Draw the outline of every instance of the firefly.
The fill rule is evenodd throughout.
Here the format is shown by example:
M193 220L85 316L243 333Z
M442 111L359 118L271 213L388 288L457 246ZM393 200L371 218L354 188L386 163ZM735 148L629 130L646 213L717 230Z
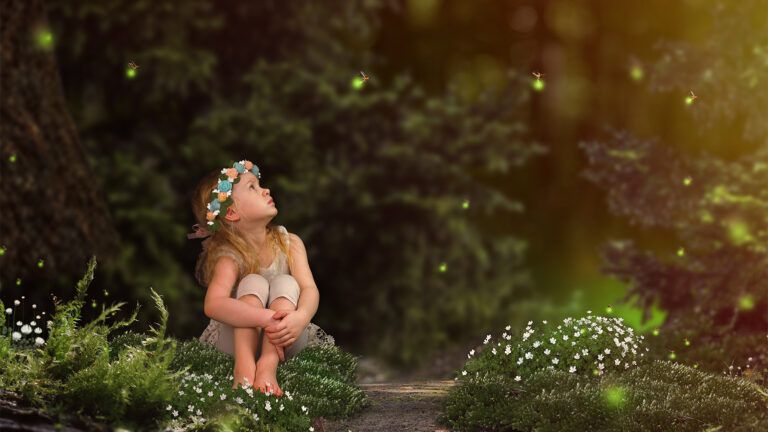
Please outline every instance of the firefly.
M464 200L464 201L462 205L463 209L468 209L469 207L469 200Z
M441 272L445 272L447 269L447 264L444 262L440 264L439 271Z
M691 89L690 93L690 96L687 96L685 100L685 103L688 105L692 105L696 98L697 100L698 96L697 97Z
M541 91L544 89L545 85L544 81L540 79L545 75L539 72L532 72L532 74L536 79L532 82L532 86L535 91Z
M129 78L134 78L137 74L137 70L141 66L139 66L132 61L128 63L128 69L126 69L126 76Z

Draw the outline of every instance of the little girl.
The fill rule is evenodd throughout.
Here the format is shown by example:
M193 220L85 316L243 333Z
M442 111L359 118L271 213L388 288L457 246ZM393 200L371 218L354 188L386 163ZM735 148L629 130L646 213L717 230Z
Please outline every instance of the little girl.
M305 347L315 345L334 345L334 339L310 322L318 307L319 292L312 276L302 240L282 227L269 224L278 211L268 189L261 185L259 168L249 160L241 160L222 170L211 172L200 181L192 197L193 212L198 223L188 238L204 238L203 249L196 264L195 275L199 283L207 287L203 311L211 320L199 340L211 344L221 351L234 356L234 387L251 384L261 392L280 396L284 394L275 377L278 363L294 356Z

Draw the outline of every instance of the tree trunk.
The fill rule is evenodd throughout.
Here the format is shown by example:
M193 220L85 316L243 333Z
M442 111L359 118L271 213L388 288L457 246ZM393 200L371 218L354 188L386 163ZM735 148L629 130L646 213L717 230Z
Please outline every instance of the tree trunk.
M90 257L95 254L99 261L114 256L118 242L118 236L96 179L91 173L73 121L67 110L53 48L56 41L55 34L50 44L41 35L48 25L42 0L0 0L0 101L0 212L0 245L4 250L0 260L2 283L21 278L25 280L42 281L81 276ZM43 266L37 264L42 258Z

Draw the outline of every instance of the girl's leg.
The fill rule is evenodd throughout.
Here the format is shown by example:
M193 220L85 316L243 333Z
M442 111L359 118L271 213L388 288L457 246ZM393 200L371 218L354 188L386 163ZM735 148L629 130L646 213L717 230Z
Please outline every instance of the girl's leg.
M256 355L260 334L264 330L258 328L234 328L233 334L234 356L234 378L233 387L237 387L247 383L251 384L255 382L256 364ZM268 297L269 283L263 276L256 274L249 274L240 281L236 295L237 299L255 307L263 308Z
M234 376L233 389L242 385L252 385L255 379L256 365L256 354L261 328L236 328L234 330ZM250 305L263 308L261 300L255 295L246 295L238 299Z
M283 392L277 381L276 374L279 358L276 348L265 334L262 338L262 346L261 355L257 363L257 369L255 377L254 387L265 393L270 392L280 396ZM300 289L294 277L288 275L280 275L273 278L270 284L270 288L268 304L268 308L275 311L296 311Z

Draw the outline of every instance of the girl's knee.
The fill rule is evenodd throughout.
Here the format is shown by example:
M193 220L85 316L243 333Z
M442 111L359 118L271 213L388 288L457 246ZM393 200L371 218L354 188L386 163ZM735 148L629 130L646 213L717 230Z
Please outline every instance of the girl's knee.
M300 293L300 288L296 280L293 276L286 274L275 276L271 281L269 289L269 305L271 306L273 301L284 296L293 306L294 311L297 306Z
M284 289L291 289L300 290L297 280L291 275L287 274L282 274L274 277L270 284L271 287L278 286Z
M270 284L262 275L256 274L250 274L243 277L238 285L238 286L235 298L246 301L250 299L249 303L257 299L261 301L261 306L264 307L268 299L270 288Z

